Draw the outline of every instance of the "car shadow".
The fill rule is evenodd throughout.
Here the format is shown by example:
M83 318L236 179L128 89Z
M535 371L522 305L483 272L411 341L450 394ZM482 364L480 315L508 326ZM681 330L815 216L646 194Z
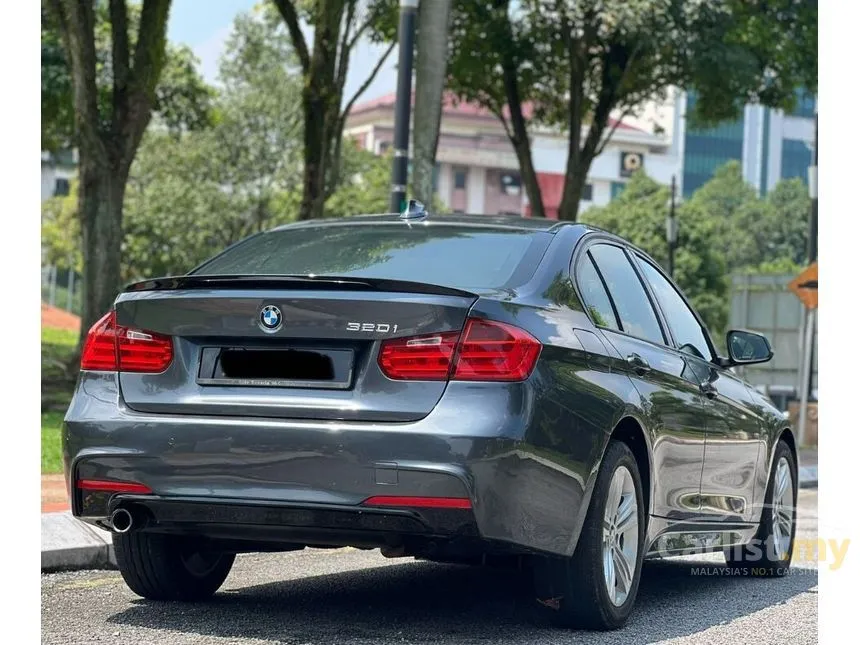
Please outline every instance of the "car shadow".
M536 603L526 574L516 571L415 562L336 573L223 591L207 602L190 604L135 601L131 607L108 618L110 623L229 638L297 642L433 642L437 643L562 641L617 642L620 635L640 643L685 636L784 602L817 586L817 571L801 571L781 579L762 580L729 575L725 565L704 561L668 561L646 562L634 615L623 631L604 634L587 634L553 627L548 611Z

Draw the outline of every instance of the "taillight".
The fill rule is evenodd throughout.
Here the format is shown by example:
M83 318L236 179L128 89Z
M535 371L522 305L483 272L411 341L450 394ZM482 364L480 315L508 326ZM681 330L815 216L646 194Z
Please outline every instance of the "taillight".
M161 373L172 363L173 353L172 337L156 333L132 329L117 325L115 312L111 311L94 324L89 331L82 351L81 362L81 370L117 371L141 373Z
M463 332L449 332L383 341L379 357L379 365L385 375L394 380L449 380L494 381L520 381L526 379L534 368L541 349L541 343L528 333L514 326L499 322L474 318L469 318Z
M518 381L526 379L533 369L541 349L541 344L532 336L519 328L503 323L479 319L469 319L467 323L457 351L453 375L453 380L508 381Z
M452 359L461 332L447 332L437 334L396 339L384 341L379 356L379 364L384 374L394 380L446 380L449 375Z
M81 365L81 370L117 370L115 334L115 313L111 311L96 322L89 330L82 350Z

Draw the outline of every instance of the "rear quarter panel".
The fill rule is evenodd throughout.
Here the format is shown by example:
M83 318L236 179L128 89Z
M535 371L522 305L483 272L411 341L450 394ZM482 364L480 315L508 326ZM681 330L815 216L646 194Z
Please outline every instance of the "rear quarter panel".
M624 416L641 416L639 396L627 375L610 372L605 356L606 350L579 304L568 278L559 272L545 288L514 301L478 299L470 314L510 323L528 331L544 345L535 370L529 380L534 391L534 410L528 415L529 423L514 453L496 462L493 490L485 491L486 498L508 511L498 514L498 534L509 533L517 541L545 544L549 551L572 555L587 511L600 463L612 430Z

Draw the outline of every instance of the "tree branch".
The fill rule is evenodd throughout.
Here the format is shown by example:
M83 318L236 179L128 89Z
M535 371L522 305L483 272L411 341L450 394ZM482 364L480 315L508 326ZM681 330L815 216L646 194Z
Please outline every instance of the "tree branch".
M614 135L616 131L621 124L624 118L632 112L632 108L626 108L612 125L609 131L605 136L595 151L595 157L600 155L603 151L608 143Z
M355 103L368 88L375 78L386 60L393 50L397 42L392 42L385 52L380 58L363 84L358 89L348 102L343 111L340 119L344 122Z
M110 0L110 17L112 36L113 103L112 129L116 134L127 118L128 102L129 64L129 50L127 9L125 0Z
M300 62L303 72L308 73L310 66L310 56L305 38L300 26L298 15L293 0L274 0L274 3L286 24L291 37L292 43Z
M171 0L144 0L141 13L133 64L129 74L128 111L124 122L119 123L119 127L125 137L123 149L119 160L122 166L129 166L145 129L151 117L157 83L166 59L166 35L167 21Z
M353 37L349 40L348 45L350 51L355 45L363 34L372 23L372 19L369 19L364 22L355 33Z
M347 74L351 49L348 38L353 21L355 17L355 10L356 6L354 2L350 2L347 8L346 18L341 39L339 50L337 53L338 57L335 83L338 91L338 95L342 97L343 87L344 89Z

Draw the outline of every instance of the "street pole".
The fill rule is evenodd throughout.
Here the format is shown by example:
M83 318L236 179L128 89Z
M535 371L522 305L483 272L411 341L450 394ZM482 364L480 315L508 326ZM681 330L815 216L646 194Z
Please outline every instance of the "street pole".
M818 149L818 116L816 109L813 160L813 164L809 172L809 187L811 200L809 230L809 264L817 261L818 241L818 193L817 189ZM813 331L811 338L810 357L810 367L808 383L808 396L812 399L813 381L813 370L815 350L814 337L815 326L817 322L817 310L812 310L809 315Z
M668 256L667 271L670 277L674 277L674 257L677 240L678 231L677 220L675 216L676 177L673 174L671 182L671 189L669 209L669 214L666 221L666 238L668 249Z
M802 370L802 382L800 406L798 424L798 441L800 445L804 445L805 440L809 400L812 396L813 388L813 370L815 327L817 316L817 309L809 309L805 312L806 318L806 332L804 342L804 348ZM809 188L811 201L809 221L808 258L809 265L817 261L818 235L818 192L817 188L818 144L818 117L816 109L813 151L813 162L809 169Z
M394 156L392 164L392 182L389 212L399 212L403 209L407 187L408 155L411 108L412 78L415 25L419 0L400 0L400 16L398 32L399 50L397 93L395 107L394 142Z
M809 187L811 202L809 225L808 254L810 263L817 261L818 241L818 194L817 187L818 183L817 179L818 157L818 115L816 110L813 151L813 163L809 170Z

